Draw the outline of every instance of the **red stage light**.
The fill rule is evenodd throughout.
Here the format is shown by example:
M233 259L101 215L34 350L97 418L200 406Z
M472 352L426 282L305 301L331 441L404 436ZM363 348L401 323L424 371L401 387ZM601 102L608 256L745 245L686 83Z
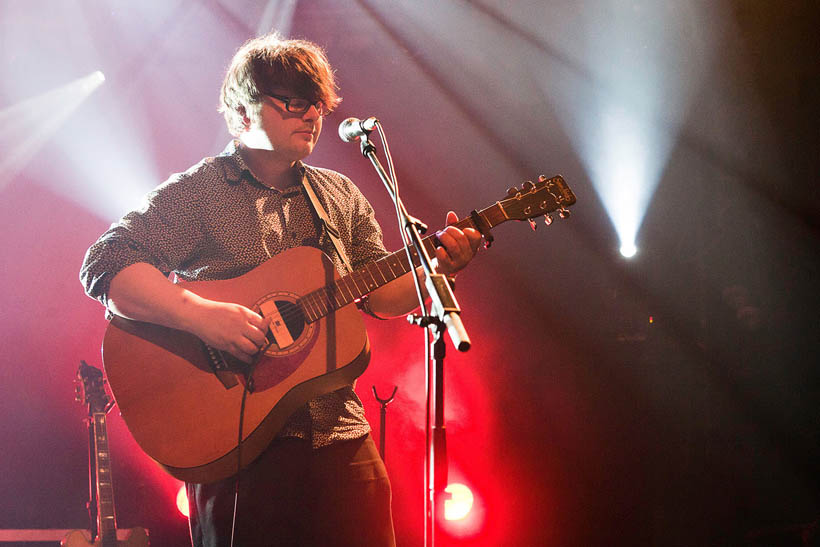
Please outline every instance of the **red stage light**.
M181 514L187 518L189 515L189 504L185 485L183 484L178 491L176 498L176 503L177 507Z
M452 483L445 488L445 492L451 494L451 498L446 500L444 511L446 520L451 521L464 519L469 513L473 505L474 497L471 491L466 485L458 483Z

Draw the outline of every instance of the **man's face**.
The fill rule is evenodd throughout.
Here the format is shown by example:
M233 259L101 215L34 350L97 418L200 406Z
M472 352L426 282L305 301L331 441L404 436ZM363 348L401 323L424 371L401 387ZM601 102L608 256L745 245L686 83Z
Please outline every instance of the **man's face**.
M283 158L291 162L303 159L311 153L321 133L323 119L314 105L302 114L289 112L286 108L284 101L268 96L263 96L258 115L249 117L246 131L242 139L245 144L254 148L269 150L275 152ZM298 97L293 92L284 88L274 88L271 92L276 95L287 97Z

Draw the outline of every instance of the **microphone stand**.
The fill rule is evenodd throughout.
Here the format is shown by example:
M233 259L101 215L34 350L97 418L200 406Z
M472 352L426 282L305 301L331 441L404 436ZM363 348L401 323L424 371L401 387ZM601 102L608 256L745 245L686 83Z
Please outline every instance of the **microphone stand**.
M426 385L427 414L426 419L425 483L425 546L434 547L437 528L436 522L443 514L447 476L446 432L444 421L444 371L445 343L443 335L445 329L456 348L463 352L470 348L471 342L460 318L460 309L446 276L435 272L432 263L420 236L427 229L423 222L408 214L392 182L376 156L376 149L368 137L368 131L364 131L360 139L361 154L370 160L394 202L399 220L405 232L405 248L410 266L414 265L410 245L415 249L425 276L425 286L432 303L430 313L427 312L422 291L417 277L413 271L416 290L423 315L408 317L410 322L427 329L425 352L427 358ZM431 402L432 402L434 422L431 428Z

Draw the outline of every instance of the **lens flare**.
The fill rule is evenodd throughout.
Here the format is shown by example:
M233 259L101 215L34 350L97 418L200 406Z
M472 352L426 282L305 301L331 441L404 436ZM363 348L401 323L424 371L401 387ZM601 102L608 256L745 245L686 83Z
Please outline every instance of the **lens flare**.
M471 491L466 485L458 483L454 483L449 485L445 488L445 492L451 494L451 498L446 500L444 511L446 520L451 521L464 519L469 514L474 502L474 497Z

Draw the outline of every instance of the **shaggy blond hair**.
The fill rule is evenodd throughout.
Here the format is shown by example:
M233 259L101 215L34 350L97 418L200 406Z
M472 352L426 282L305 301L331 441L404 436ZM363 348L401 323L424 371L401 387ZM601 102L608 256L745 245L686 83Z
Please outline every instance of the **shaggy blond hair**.
M322 48L316 44L308 41L283 39L277 34L268 34L248 41L237 51L226 74L221 88L219 112L223 113L229 132L238 137L243 127L243 117L246 113L250 116L258 114L263 96L270 93L275 86L286 87L300 97L313 101L322 101L329 112L335 109L341 100L337 93L337 87L332 69Z

